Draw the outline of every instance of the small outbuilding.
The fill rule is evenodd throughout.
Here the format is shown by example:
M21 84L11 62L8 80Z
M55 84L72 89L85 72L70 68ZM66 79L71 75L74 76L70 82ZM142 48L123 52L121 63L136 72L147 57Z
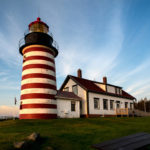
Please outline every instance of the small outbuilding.
M80 102L82 99L78 96L73 93L74 92L61 91L57 91L57 93L55 97L56 97L57 101L57 114L58 118L80 118Z

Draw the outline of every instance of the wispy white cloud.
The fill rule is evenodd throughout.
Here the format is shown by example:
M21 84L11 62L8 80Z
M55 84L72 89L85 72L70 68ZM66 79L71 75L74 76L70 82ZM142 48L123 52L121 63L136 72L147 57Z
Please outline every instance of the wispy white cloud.
M116 79L118 80L114 80L114 84L119 85L124 85L124 84L126 85L126 89L125 90L134 96L138 99L142 98L140 97L146 97L144 96L148 97L149 90L150 88L149 83L150 85L150 79L146 77L145 76L146 71L148 73L146 70L149 70L150 64L150 60L148 59L144 60L141 64L138 65L137 64L135 68L127 71L127 69L125 73L121 72L117 74L116 75Z
M140 64L136 65L136 66L133 70L132 68L129 70L127 71L126 69L126 73L121 72L116 75L117 80L114 81L116 85L117 84L122 84L129 81L129 80L137 75L142 74L144 73L146 69L149 69L150 65L150 59L149 58L145 60ZM142 80L142 78L140 79ZM140 82L142 83L144 82ZM139 82L138 84L140 84Z
M0 85L0 90L8 90L6 91L11 90L18 90L19 92L20 88L20 85L15 85L14 83L12 84L8 83L10 84L4 85Z
M64 76L68 74L72 74L75 73L78 68L83 68L84 77L94 79L98 79L109 72L115 67L118 62L117 61L118 54L119 54L122 48L122 44L124 39L122 26L121 21L121 7L119 4L118 7L113 9L112 12L112 17L110 21L108 20L106 24L107 24L108 28L107 34L106 32L108 38L106 42L104 43L97 43L94 47L92 44L91 46L89 41L91 41L92 35L94 38L94 34L90 33L86 35L82 34L82 36L77 35L77 40L72 41L73 43L68 44L60 55L57 61L57 65L58 77L60 76ZM89 26L85 27L87 26L85 25L84 29L88 31L89 30ZM84 42L87 41L89 42Z
M5 21L4 19L5 28L3 31L1 27L0 30L0 51L1 49L0 58L0 64L1 62L0 69L0 88L1 94L0 103L3 104L9 104L9 102L11 102L12 95L16 95L18 98L20 93L20 83L18 79L19 75L16 73L19 73L19 68L20 70L20 77L21 75L21 69L18 67L21 67L21 56L19 55L19 51L18 42L21 34L19 33L21 32L20 30L18 18L17 18L11 14L7 12L5 14ZM5 99L5 103L4 101Z
M146 84L138 88L136 88L136 90L132 93L138 97L138 99L146 97L149 97L150 95L150 89L149 91L150 87L150 84Z
M34 10L39 7L41 12L41 17L44 21L50 25L50 29L53 33L60 46L60 51L58 56L56 59L56 66L57 78L59 81L59 77L64 77L69 74L75 74L76 70L80 67L83 71L83 77L98 80L105 75L109 77L113 78L112 83L123 86L126 85L127 91L136 96L144 95L148 95L149 86L145 86L149 83L149 79L143 79L138 78L138 81L131 80L143 72L144 70L149 69L150 63L149 58L142 63L137 65L129 71L128 67L123 69L124 71L118 69L114 76L112 77L111 71L117 67L125 67L123 63L121 66L119 61L120 57L118 56L121 52L125 39L131 37L129 38L134 40L125 47L129 47L137 44L141 39L141 34L145 35L145 32L147 32L147 28L143 27L143 30L140 30L139 35L135 37L135 33L134 32L130 34L126 38L124 31L124 26L125 24L122 19L124 16L121 2L117 0L113 7L110 6L110 2L103 1L100 6L93 5L94 11L91 9L92 13L88 11L90 10L86 4L90 3L82 3L84 6L78 5L82 2L78 1L77 4L74 2L65 1L57 2L49 2L48 0L43 3L39 0L34 3ZM18 51L18 44L19 40L23 35L24 27L23 30L20 23L22 18L18 18L12 13L6 10L5 15L5 26L7 31L4 32L2 28L0 28L0 47L1 51L0 56L0 60L6 63L10 66L17 66L16 69L18 69L18 65L21 68L21 57ZM18 84L10 74L16 74L11 72L0 72L0 89L8 89L17 90L20 88ZM100 38L105 36L107 38L103 40ZM32 14L27 20L33 18ZM109 18L105 17L109 13ZM104 27L106 31L102 31ZM75 3L76 6L72 7ZM30 10L28 11L33 12L33 10ZM100 9L102 6L104 9ZM21 69L20 73L21 76Z
M143 71L150 67L150 59L146 59L148 60L144 60L141 64L137 65L136 64L136 68L129 70L127 74L127 70L125 74L121 72L122 73L118 74L116 78L119 79L115 81L115 84L122 84L129 81L131 77L132 78L137 74L141 74L139 73L145 72ZM138 84L140 84L139 82Z
M150 79L147 80L146 78L145 80L141 80L136 82L135 83L128 86L126 90L128 92L132 92L138 89L139 88L146 86L145 85L150 83Z
M8 74L4 71L0 72L0 77L7 75Z
M20 28L18 19L14 16L11 14L7 13L5 14L6 19L5 26L7 31L4 32L4 31L0 29L0 44L1 42L0 47L1 51L0 55L0 59L6 63L6 64L10 66L15 65L19 65L21 61L21 56L20 56L18 51L19 47L18 44L19 40L18 38L20 34L21 36L21 30Z
M138 99L142 98L147 97L149 98L150 94L149 95L150 91L150 79L144 78L143 79L137 80L136 80L130 84L128 86L126 91L133 94L133 95Z
M0 90L20 90L20 83L18 83L15 79L14 81L15 75L16 74L12 74L10 70L5 71L1 72L0 73Z
M17 106L13 106L1 105L0 108L0 116L11 116L16 117L14 116L19 116L19 108Z

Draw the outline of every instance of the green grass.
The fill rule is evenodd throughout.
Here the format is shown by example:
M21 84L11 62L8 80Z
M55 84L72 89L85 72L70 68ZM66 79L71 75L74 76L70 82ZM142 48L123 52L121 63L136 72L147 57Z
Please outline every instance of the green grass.
M0 121L0 149L5 150L12 149L13 142L23 140L29 135L33 132L37 132L41 134L42 138L42 141L35 145L34 149L41 149L45 150L46 146L50 146L57 150L90 150L92 145L98 143L108 140L125 136L139 132L146 132L150 133L150 117L132 118L119 118L113 117L115 118L97 118L85 119L79 118L81 119L65 119L43 120L18 120Z

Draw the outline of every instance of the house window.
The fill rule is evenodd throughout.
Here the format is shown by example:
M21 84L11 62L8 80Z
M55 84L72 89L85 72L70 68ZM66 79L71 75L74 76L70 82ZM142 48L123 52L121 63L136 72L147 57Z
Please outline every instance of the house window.
M99 109L100 107L99 102L99 98L94 98L94 109Z
M120 94L122 94L122 89L120 89Z
M110 100L110 109L113 110L114 108L114 100Z
M121 89L117 88L117 94L120 94L120 90Z
M77 85L73 85L72 88L72 92L73 90L74 94L78 95L78 92Z
M75 101L71 101L71 111L75 111Z
M120 101L116 101L116 108L120 108Z
M69 91L69 87L67 87L63 89L65 90L63 91Z
M128 102L125 102L125 108L128 108Z
M107 99L103 99L103 109L106 110L108 109L108 100Z

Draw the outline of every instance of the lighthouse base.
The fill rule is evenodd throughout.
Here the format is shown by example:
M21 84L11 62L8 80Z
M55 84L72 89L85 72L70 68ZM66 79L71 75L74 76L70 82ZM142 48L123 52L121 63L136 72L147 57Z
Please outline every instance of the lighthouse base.
M57 114L20 114L19 119L56 119L57 118Z

